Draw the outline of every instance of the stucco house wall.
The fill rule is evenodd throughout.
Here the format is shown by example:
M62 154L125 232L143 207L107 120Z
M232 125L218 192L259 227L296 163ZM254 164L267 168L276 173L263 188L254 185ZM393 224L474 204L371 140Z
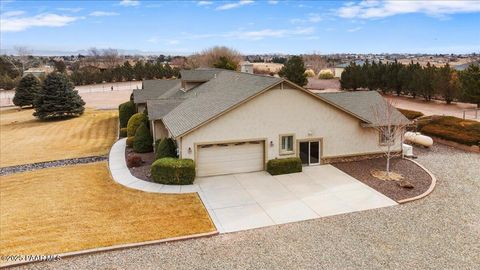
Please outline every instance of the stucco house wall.
M167 137L169 137L169 135L168 131L162 121L163 120L156 120L152 122L154 127L152 136L154 137L154 141L158 140L156 139L161 139Z
M230 141L266 138L267 160L296 155L279 155L280 134L295 134L294 140L317 139L322 138L323 144L321 151L323 158L330 158L354 155L361 155L381 152L378 132L371 128L365 128L360 126L361 121L354 117L312 96L297 89L282 89L278 87L262 93L258 96L182 137L180 146L182 158L195 158L195 144L213 142ZM399 137L392 149L400 152L401 146L401 141ZM298 154L297 143L295 143L295 153ZM273 147L269 143L273 141Z

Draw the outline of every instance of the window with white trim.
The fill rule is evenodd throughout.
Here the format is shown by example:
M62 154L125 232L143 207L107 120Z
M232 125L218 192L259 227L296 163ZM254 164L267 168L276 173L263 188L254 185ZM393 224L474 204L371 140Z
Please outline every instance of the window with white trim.
M281 143L280 152L283 153L293 153L293 149L294 149L293 145L294 141L294 136L292 135L282 135L281 138Z
M380 144L385 145L389 143L394 144L395 142L395 132L394 127L390 127L390 132L388 132L388 127L382 127L380 131Z

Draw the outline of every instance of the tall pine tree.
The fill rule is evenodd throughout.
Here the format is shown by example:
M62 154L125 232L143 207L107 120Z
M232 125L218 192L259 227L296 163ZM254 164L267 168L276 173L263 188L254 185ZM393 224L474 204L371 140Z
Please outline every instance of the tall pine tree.
M480 108L480 66L471 64L467 69L461 72L460 80L463 93L463 97L465 101L477 104L477 108Z
M26 106L33 106L34 102L36 96L40 90L41 86L40 87L40 82L33 74L28 74L21 79L17 87L16 86L15 94L13 99L13 103L17 106L21 107Z
M33 115L43 120L46 119L53 119L77 116L83 114L85 103L75 90L73 85L63 73L52 73L47 76L39 93L34 103L35 111Z
M307 78L305 74L305 68L303 59L299 56L292 56L286 63L282 68L279 73L280 77L285 77L290 81L301 86L305 86L308 82Z

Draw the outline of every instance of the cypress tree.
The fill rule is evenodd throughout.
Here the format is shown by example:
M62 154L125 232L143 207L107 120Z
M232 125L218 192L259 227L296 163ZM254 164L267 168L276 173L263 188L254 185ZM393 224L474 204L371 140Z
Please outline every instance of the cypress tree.
M461 72L460 80L463 93L463 97L465 101L477 104L477 108L480 108L480 66L471 64L467 69Z
M16 89L15 94L13 99L13 103L17 106L21 107L26 106L30 106L34 105L34 101L36 96L40 90L41 86L40 87L40 82L33 74L28 74L21 79Z
M47 77L34 103L35 111L33 115L41 119L50 119L80 116L84 111L84 107L85 103L75 90L73 85L63 73L50 73Z
M280 76L285 77L292 82L301 86L302 86L306 85L308 81L306 76L305 73L305 68L303 60L300 56L292 56L286 63L282 68L279 73Z
M138 153L142 153L151 152L153 151L153 139L147 126L142 122L136 131L133 144L133 150Z

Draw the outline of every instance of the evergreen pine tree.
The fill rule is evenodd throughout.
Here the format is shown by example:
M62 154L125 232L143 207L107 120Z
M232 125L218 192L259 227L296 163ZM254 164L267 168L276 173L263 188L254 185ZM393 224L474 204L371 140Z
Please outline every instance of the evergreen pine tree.
M467 69L462 72L460 77L461 85L463 93L463 97L465 101L477 104L477 108L480 108L480 66L471 64Z
M33 74L28 74L21 79L17 87L16 86L15 94L13 99L13 103L17 106L21 107L26 106L33 106L34 102L36 96L40 90L41 86L40 87L40 82Z
M75 90L73 85L63 73L52 73L47 76L39 93L34 103L35 111L33 115L41 119L49 119L62 118L83 115L85 103Z
M142 122L136 131L133 144L133 148L134 152L139 153L153 152L153 139L147 126Z
M292 82L301 86L302 86L306 85L308 81L306 76L305 73L305 68L303 60L300 56L292 56L286 63L282 68L279 73L280 77L285 77Z

